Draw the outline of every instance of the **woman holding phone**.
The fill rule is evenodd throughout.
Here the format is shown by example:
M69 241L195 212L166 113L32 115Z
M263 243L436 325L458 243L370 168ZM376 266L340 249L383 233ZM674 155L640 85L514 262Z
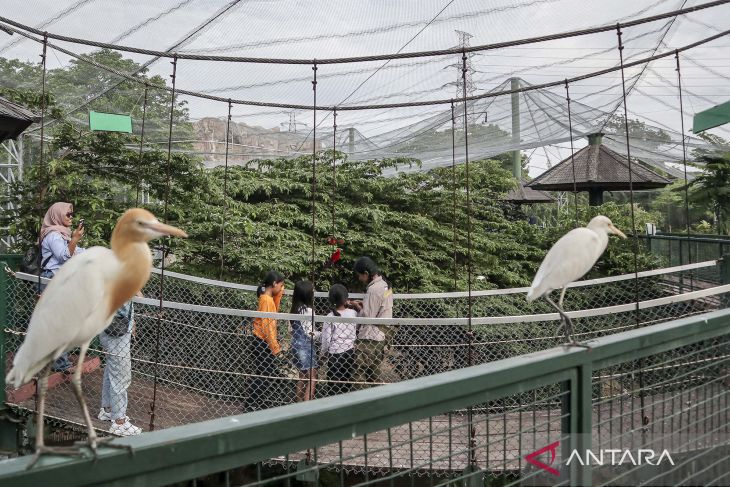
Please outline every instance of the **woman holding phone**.
M83 219L76 228L72 230L74 212L72 203L56 202L46 211L40 233L41 249L41 277L52 278L61 266L73 256L84 251L84 248L78 245L84 234ZM68 371L72 366L67 353L63 353L52 366L53 371ZM40 293L46 286L41 284Z

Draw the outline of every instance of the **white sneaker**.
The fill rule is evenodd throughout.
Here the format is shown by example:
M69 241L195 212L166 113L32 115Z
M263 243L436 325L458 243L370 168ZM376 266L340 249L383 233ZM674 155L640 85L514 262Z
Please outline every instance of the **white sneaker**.
M142 433L142 429L134 425L130 422L128 418L125 418L125 422L123 424L119 424L115 421L112 421L109 431L111 433L118 436L130 436L137 435Z
M103 421L111 421L111 413L107 412L104 408L101 408L97 418Z

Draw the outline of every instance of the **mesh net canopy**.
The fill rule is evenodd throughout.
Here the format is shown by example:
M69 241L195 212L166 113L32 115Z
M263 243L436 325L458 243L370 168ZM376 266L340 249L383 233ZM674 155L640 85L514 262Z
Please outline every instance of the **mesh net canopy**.
M419 158L423 166L403 165L400 171L423 170L465 161L464 122L468 126L470 158L480 159L519 149L530 157L530 174L536 175L569 155L571 138L576 151L586 143L584 135L604 131L606 146L626 154L621 71L613 71L579 80L574 79L620 65L615 25L702 4L684 1L611 2L567 0L488 1L401 2L385 6L353 1L338 2L318 12L303 4L285 5L280 1L231 2L195 1L128 2L123 5L105 0L80 0L64 5L43 1L25 2L2 22L40 41L42 31L89 41L83 44L50 38L48 69L63 67L98 48L92 43L109 43L147 52L120 52L165 81L171 76L170 53L196 57L177 59L176 80L180 100L186 102L194 130L175 129L173 140L177 149L198 153L209 168L224 163L227 101L233 99L229 159L234 164L258 158L291 157L334 146L355 160L401 157ZM682 176L682 117L689 128L692 114L728 100L730 67L716 54L728 45L723 33L730 23L730 9L723 4L622 28L624 64L666 53L670 55L625 68L628 116L642 126L640 131L630 127L631 155L674 176ZM81 123L100 95L119 88L122 76L95 77L106 64L88 65L91 83L82 91L54 93ZM36 59L42 46L18 32L1 43L0 54L9 59ZM468 51L471 47L607 26L604 31L491 49ZM150 114L145 141L151 145L167 143L164 114ZM718 38L680 52L684 111L679 110L675 50L712 37ZM122 85L139 93L139 106L106 107L108 111L133 114L137 132L144 86ZM687 150L710 147L703 140L686 133ZM316 62L316 106L328 108L313 114L313 68ZM140 73L115 66L120 75L136 76ZM40 87L40 79L24 79L26 86ZM219 56L238 58L236 63L210 59ZM569 79L570 112L567 105L565 79ZM170 96L166 90L155 90L155 96ZM727 129L719 127L715 133L727 136ZM243 62L241 58L256 58L258 62ZM392 106L425 103L420 106Z

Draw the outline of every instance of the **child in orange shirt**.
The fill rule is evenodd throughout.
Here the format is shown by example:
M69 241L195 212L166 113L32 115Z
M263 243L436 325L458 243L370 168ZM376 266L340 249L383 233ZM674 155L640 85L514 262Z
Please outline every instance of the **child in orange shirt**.
M273 376L276 376L276 367L275 356L279 354L281 349L277 336L277 320L272 318L255 318L253 322L253 336L251 355L253 366L253 376L248 389L246 404L246 411L262 409L275 406L278 404L262 404L268 398ZM284 277L279 272L271 270L267 273L257 291L259 299L257 312L278 313L280 303L284 289Z

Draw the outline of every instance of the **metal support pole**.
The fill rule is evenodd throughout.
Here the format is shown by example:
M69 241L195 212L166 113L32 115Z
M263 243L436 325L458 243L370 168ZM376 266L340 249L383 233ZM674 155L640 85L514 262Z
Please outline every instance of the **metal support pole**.
M519 92L515 92L519 89L519 79L513 77L511 80L511 89L513 92L511 95L511 113L512 135L512 141L513 147L517 147L520 143L520 109ZM521 156L521 152L518 148L511 152L512 166L512 171L514 176L518 182L521 180L522 173Z
M577 228L578 226L578 217L577 194L577 190L576 173L574 155L573 132L572 127L571 104L568 81L566 78L565 83L567 107L569 127L569 132L571 152L571 164L573 180L574 211L574 223Z
M685 185L684 183L685 208L686 230L687 239L689 239L691 231L690 222L690 215L688 190L689 184L687 172L686 145L684 122L683 99L680 64L679 51L675 49L675 54L677 78L679 97L681 134L682 138L683 164ZM691 242L688 240L688 263L692 264L692 255ZM694 291L693 271L690 271L690 291Z
M317 63L315 59L312 67L313 73L312 87L313 89L313 112L312 167L311 197L312 239L311 261L312 285L316 290L316 271L317 267L316 258L316 193L317 189L316 182L316 154L317 146L316 139L317 117ZM310 344L314 344L315 305L312 306ZM313 372L311 369L308 374L309 388L309 392L314 388ZM310 355L313 355L314 351L310 347Z
M220 262L219 279L223 279L225 253L226 233L225 229L228 211L227 187L229 171L229 156L230 134L230 130L232 106L232 100L228 99L228 108L226 128L225 162L223 192L224 208L221 226L221 243Z
M349 129L348 127L348 154L351 155L355 152L355 131L354 127L350 127Z
M149 413L150 417L149 431L153 431L155 426L156 407L157 387L159 379L159 368L161 336L160 332L164 310L163 306L164 292L165 260L167 253L167 247L163 242L162 249L162 253L159 292L159 307L156 319L156 331L153 386L153 395ZM166 186L163 216L163 221L167 222L170 189L171 171L171 152L176 90L176 78L177 56L174 56L172 61L171 90L171 97L168 140L167 166L166 169Z
M462 51L462 79L464 114L463 112L464 130L465 166L466 186L467 247L467 278L468 300L468 365L472 366L474 362L473 355L473 348L474 334L472 324L473 301L472 296L472 262L471 221L472 215L471 210L470 187L470 173L468 143L467 90L466 76L467 72L467 59L466 52ZM467 416L469 439L469 466L473 469L476 465L476 433L473 421L473 411L470 406L467 411Z
M631 209L631 225L633 248L634 280L635 308L634 309L635 323L637 328L641 326L641 321L639 305L640 301L639 288L638 265L638 254L639 250L638 237L635 220L634 194L633 189L633 169L630 151L630 145L629 126L627 106L627 99L623 53L622 33L621 28L619 23L617 23L617 40L619 56L620 60L624 116L625 132L627 151L627 160L629 172L629 192ZM646 414L643 374L643 360L639 359L637 364L638 374L640 405L642 422L647 426L651 420ZM646 428L642 428L642 443L646 445Z
M336 239L336 203L337 191L336 168L337 140L337 111L335 107L333 110L333 142L332 165L332 200L331 204L332 214L332 237Z
M137 173L137 186L136 191L135 206L139 207L140 201L140 196L142 177L141 178L143 163L143 150L145 127L148 98L148 92L149 84L145 81L144 88L144 92L143 111L141 125L141 130L139 152L139 167Z
M41 276L42 242L40 237L40 233L44 216L44 199L47 189L46 184L48 183L44 179L45 172L44 159L44 133L46 105L46 85L47 63L47 55L48 35L44 32L42 54L42 82L41 105L40 130L39 177L39 187L38 196L39 200L38 210L39 214L38 239L37 243L38 247L37 268L37 292L40 293L41 285Z
M452 138L452 176L453 218L453 260L454 282L454 291L458 291L458 276L457 253L458 249L457 232L457 181L455 155L455 139L456 125L454 101L451 99L451 116Z

